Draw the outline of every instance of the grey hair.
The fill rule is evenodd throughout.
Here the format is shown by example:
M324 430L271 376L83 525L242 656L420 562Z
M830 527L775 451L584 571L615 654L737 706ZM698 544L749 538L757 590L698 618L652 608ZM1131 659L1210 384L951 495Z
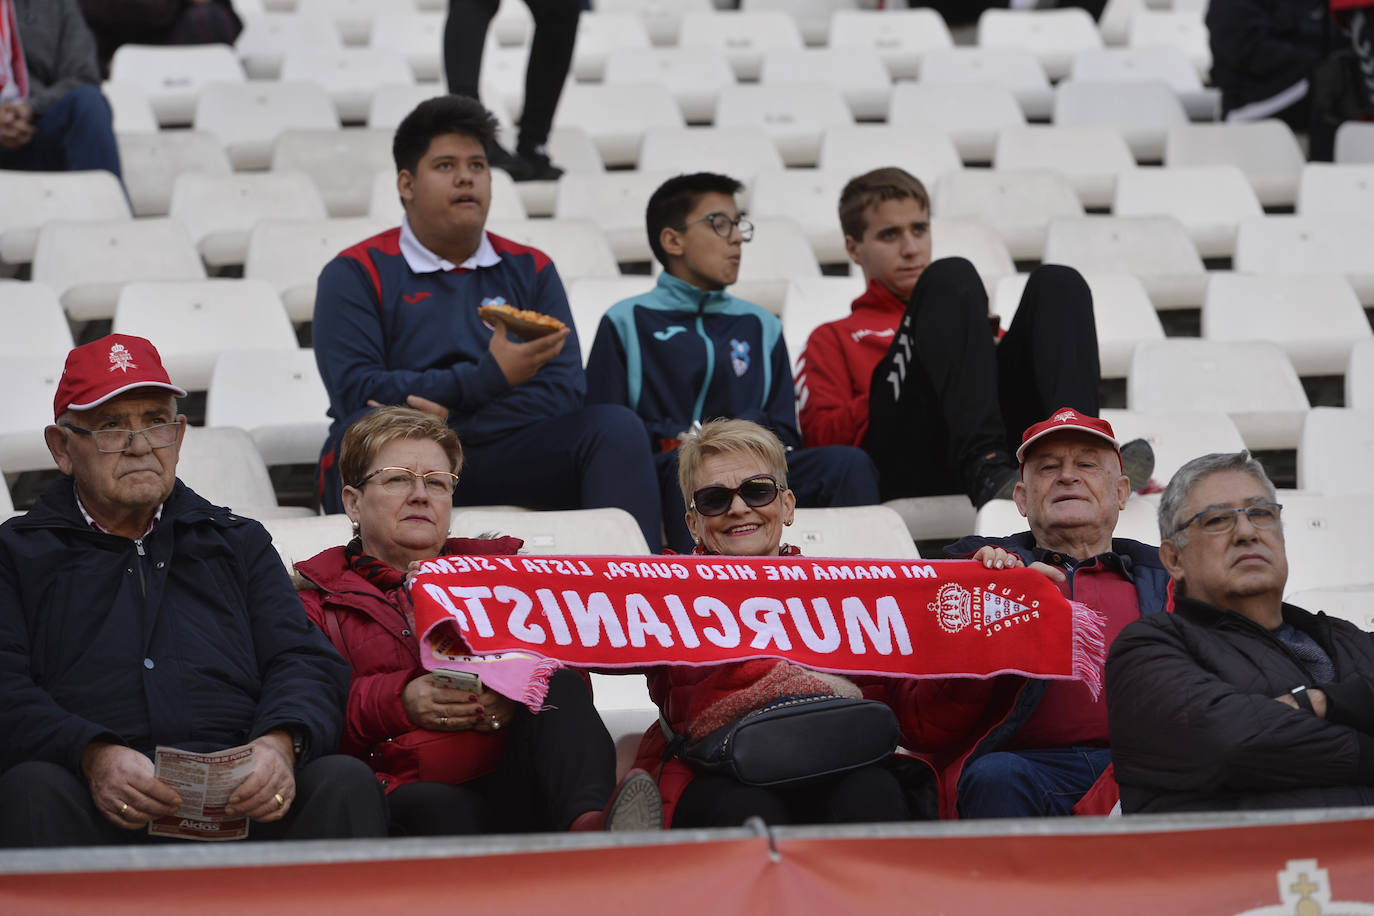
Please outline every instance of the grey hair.
M1204 478L1221 471L1239 471L1248 473L1260 482L1271 501L1277 501L1276 490L1260 462L1246 450L1233 453L1212 453L1188 461L1173 475L1162 495L1158 510L1158 519L1161 541L1169 541L1182 548L1188 540L1186 529L1180 530L1186 519L1182 517L1192 490Z

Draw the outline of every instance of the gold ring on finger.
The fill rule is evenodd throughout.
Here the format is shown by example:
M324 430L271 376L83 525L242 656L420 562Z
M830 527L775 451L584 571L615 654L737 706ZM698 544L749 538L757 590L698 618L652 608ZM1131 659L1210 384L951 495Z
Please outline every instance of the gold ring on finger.
M127 813L129 806L127 802L123 802L119 810L119 815L122 817Z
M448 721L448 716L440 716L438 721L441 727L447 727Z
M279 792L274 795L277 807L281 808L285 806L285 799Z

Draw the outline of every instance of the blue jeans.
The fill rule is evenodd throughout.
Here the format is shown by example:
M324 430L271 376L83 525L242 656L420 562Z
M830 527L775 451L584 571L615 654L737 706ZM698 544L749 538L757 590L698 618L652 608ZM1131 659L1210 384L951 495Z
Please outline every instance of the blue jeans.
M97 86L84 84L68 92L38 116L33 137L27 145L15 150L0 150L0 168L21 170L54 171L107 170L122 180L119 156L112 125L112 113L109 105Z
M1110 749L1085 746L990 753L976 759L963 770L958 785L958 805L961 818L1035 817L1067 815L1111 762Z

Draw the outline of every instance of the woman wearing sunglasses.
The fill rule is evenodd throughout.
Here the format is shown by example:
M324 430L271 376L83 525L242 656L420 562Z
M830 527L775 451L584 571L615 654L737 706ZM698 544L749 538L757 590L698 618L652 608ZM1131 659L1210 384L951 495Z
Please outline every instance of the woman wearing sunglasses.
M687 508L686 523L696 543L694 553L733 556L796 556L800 551L781 542L784 529L792 524L796 498L788 487L784 446L769 430L748 420L713 420L685 439L679 449L679 481ZM870 766L787 789L745 785L724 774L695 772L680 758L661 764L667 740L658 724L649 729L640 745L638 766L658 773L666 824L689 828L737 826L753 815L771 824L871 822L907 819L908 809L901 786L893 773L883 766ZM813 671L785 661L762 659L704 667L674 666L648 671L649 691L671 731L690 742L705 736L745 714L783 697L814 693L859 698L860 688L843 676Z
M581 677L566 669L550 677L546 711L537 714L479 683L458 684L424 671L405 579L410 564L448 554L515 554L523 543L517 538L447 538L453 495L463 458L457 435L438 417L410 408L383 407L355 422L342 437L340 460L344 507L354 526L354 539L295 565L306 610L350 665L352 677L345 712L345 732L340 750L367 761L388 793L393 835L428 835L548 830L655 829L662 825L657 793L648 774L631 772L615 793L615 748Z

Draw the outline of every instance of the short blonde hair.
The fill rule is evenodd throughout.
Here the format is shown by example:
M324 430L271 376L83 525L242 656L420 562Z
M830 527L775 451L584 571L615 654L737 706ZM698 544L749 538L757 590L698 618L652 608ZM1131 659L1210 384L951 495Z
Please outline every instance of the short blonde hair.
M766 428L751 421L736 419L717 419L704 424L699 432L686 436L679 448L678 478L685 505L692 505L696 477L705 459L713 454L744 453L760 458L769 468L781 488L787 489L787 467L784 447L776 435Z
M457 434L437 416L407 407L391 406L376 409L353 423L344 434L340 447L339 468L341 479L345 485L358 486L378 453L390 442L402 439L417 439L434 441L442 448L449 460L452 473L459 474L463 461L463 453Z
M911 199L916 201L928 214L931 208L929 194L922 182L914 176L899 167L885 167L872 170L851 179L842 191L838 207L838 214L843 234L861 242L867 229L868 209L885 201Z

